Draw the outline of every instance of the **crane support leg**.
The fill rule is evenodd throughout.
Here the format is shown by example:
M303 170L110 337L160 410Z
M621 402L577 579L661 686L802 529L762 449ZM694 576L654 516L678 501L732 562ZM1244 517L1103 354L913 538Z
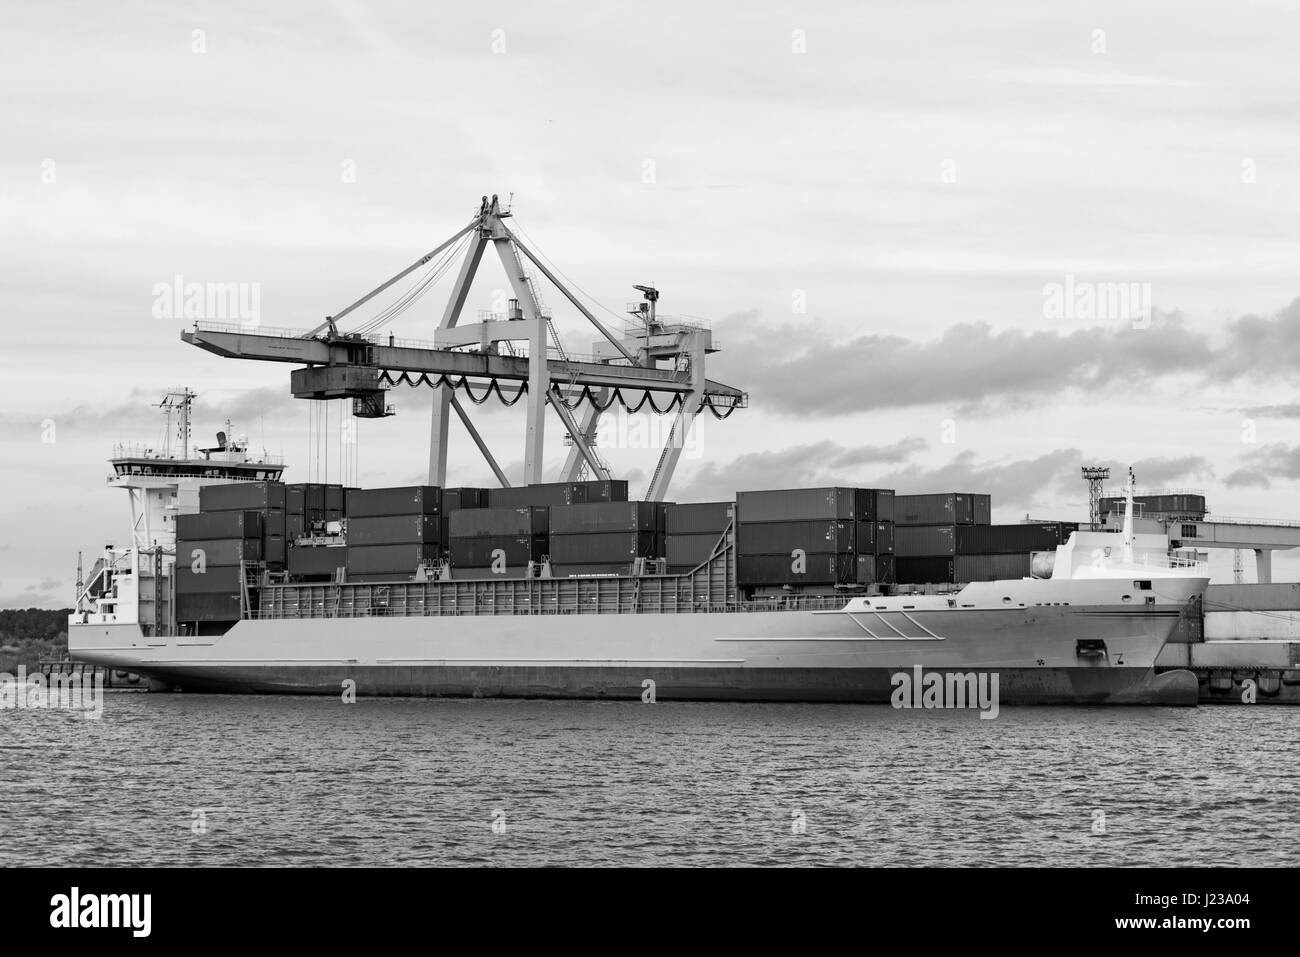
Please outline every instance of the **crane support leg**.
M449 405L454 398L446 386L435 389L431 418L429 457L428 484L441 487L446 485L448 446L448 423ZM474 236L466 253L439 326L439 330L455 328L487 242L480 233Z
M547 360L547 324L525 275L522 274L522 264L513 251L508 234L500 237L494 235L493 241L516 298L521 303L529 326L529 374L526 404L525 463L524 484L539 484L542 480L545 426L545 415L550 384Z
M608 398L609 389L600 389L596 394L596 403L592 404L584 411L580 429L581 436L589 446L593 446L602 409ZM575 437L574 443L567 455L561 474L561 481L576 483L581 464L585 456L581 448L577 443L577 433L573 433Z
M510 488L510 482L490 451L480 434L469 418L463 406L453 394L450 398L450 404L458 416L503 488ZM445 390L439 390L445 394Z

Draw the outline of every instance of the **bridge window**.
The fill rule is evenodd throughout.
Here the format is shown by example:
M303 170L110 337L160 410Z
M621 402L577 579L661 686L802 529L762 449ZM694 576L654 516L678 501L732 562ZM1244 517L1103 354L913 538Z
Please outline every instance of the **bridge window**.
M1139 590L1152 590L1152 584L1151 580L1136 580L1134 583L1134 587Z
M1198 537L1198 526L1193 524L1182 524L1182 538L1194 538Z

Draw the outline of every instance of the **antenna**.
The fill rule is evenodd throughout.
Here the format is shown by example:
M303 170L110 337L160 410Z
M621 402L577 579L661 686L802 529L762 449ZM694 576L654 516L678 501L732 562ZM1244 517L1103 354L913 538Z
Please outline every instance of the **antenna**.
M1081 470L1082 476L1088 484L1089 490L1089 520L1091 529L1095 531L1101 528L1100 504L1102 495L1102 483L1111 476L1109 467L1097 466L1082 466Z

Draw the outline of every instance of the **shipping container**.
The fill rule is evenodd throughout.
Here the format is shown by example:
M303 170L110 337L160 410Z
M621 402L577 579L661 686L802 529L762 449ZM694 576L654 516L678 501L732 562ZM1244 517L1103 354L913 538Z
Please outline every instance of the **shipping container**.
M197 559L195 552L201 552L204 560L208 566L238 565L242 562L255 562L263 559L263 541L259 539L247 539L229 538L220 539L181 540L177 542L177 559L188 566Z
M953 556L956 552L956 527L952 525L919 525L915 526L896 526L894 531L895 535L895 555L902 557Z
M670 534L665 537L665 557L670 565L695 567L708 560L721 537L722 531L694 535L680 534Z
M443 489L442 510L444 514L453 511L464 508L478 508L485 507L488 496L488 489L472 487L458 487Z
M974 524L975 518L973 496L965 493L934 493L915 495L898 495L895 499L895 523L899 526Z
M280 508L262 510L261 516L264 538L275 536L284 537L287 532L287 518L285 510Z
M864 585L876 583L877 563L875 554L857 554L856 559L856 572L855 583Z
M743 586L808 585L829 586L854 583L857 574L856 556L849 554L809 554L801 562L788 556L742 555L737 558L737 582Z
M938 584L955 582L954 558L944 557L905 557L900 555L895 557L894 563L897 584Z
M670 535L695 535L710 532L720 533L730 525L734 502L722 502L690 503L676 503L668 505L665 511L665 532Z
M848 521L754 522L743 520L738 524L736 536L738 555L789 555L797 548L809 553L849 553L854 551L856 523Z
M802 489L743 491L737 494L737 518L740 523L832 520L851 520L855 518L856 490L849 488L814 488Z
M285 564L287 551L286 546L286 538L282 535L266 535L263 540L263 559L269 566Z
M208 621L238 621L241 617L241 599L239 593L227 593L223 594L178 594L176 601L176 621L181 622Z
M344 488L341 484L324 485L324 507L327 512L336 512L342 515L344 508Z
M991 495L987 494L972 494L971 497L973 505L973 523L976 525L987 525L991 524Z
M208 566L203 573L194 572L187 562L183 565L177 565L174 570L176 594L209 594L223 592L237 592L242 588L240 566Z
M347 547L347 573L368 574L398 572L412 575L419 564L434 566L438 564L440 556L439 545L417 544Z
M437 515L417 515L403 516L383 516L350 518L347 524L347 540L349 545L373 545L423 543L437 543L441 540L442 518Z
M410 515L415 514L439 515L443 490L432 486L399 487L349 490L345 496L345 513L348 518Z
M176 534L178 539L188 540L242 538L260 538L262 534L262 515L256 511L227 511L222 512L182 514L176 516Z
M960 583L1009 580L1017 580L1029 577L1031 568L1031 555L1027 552L1022 554L974 554L958 555L955 560L955 580Z
M895 492L891 489L875 489L861 488L855 490L855 517L857 521L868 521L872 522L893 521Z
M540 561L546 552L546 541L545 537L513 536L482 536L453 538L448 549L452 567L472 567L489 566L503 560L507 566L526 565L531 561Z
M551 506L550 511L550 531L552 535L582 533L598 533L624 531L643 531L652 532L662 529L665 504L651 501L632 502L595 502L583 504Z
M893 584L897 583L896 572L896 559L894 555L881 554L876 556L876 584Z
M1067 541L1071 530L1063 523L958 526L956 530L956 554L977 555L1000 554L1027 554L1032 551L1053 549Z
M339 546L290 546L287 551L286 569L291 576L326 576L333 580L337 568L347 566L347 548Z
M285 505L285 486L278 482L237 482L201 486L199 490L200 512L210 512L240 510L261 510L270 508L283 509Z
M546 534L549 528L549 508L545 506L501 507L495 507L458 510L449 514L449 536L451 540L464 537L494 536L526 536L531 537Z
M305 486L300 484L285 486L285 511L288 516L305 516L306 504Z
M554 565L628 562L637 557L659 557L661 539L656 532L630 532L624 531L577 534L551 534L549 545L549 558Z
M286 514L286 530L285 537L287 541L292 542L296 540L299 536L306 534L307 529L305 517L301 514L295 514L288 512Z
M627 502L628 484L626 480L569 483L541 483L533 485L488 490L484 506L493 508L502 507L542 506L578 504L590 502Z
M854 550L861 555L873 555L877 552L878 530L880 523L873 521L859 521L854 523L855 531L855 539Z
M896 550L896 525L891 521L881 521L876 523L876 550L878 554L893 554Z

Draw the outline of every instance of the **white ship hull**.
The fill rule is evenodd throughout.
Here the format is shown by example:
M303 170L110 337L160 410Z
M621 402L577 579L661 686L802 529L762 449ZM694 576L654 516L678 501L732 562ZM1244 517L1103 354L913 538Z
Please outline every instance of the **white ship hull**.
M854 600L837 612L782 611L658 614L505 615L241 620L222 636L146 637L136 624L78 623L69 630L70 651L80 660L133 671L182 690L246 693L341 694L347 681L355 682L357 695L641 698L652 681L656 700L756 700L889 702L899 672L996 673L1003 704L1196 704L1196 677L1183 669L1154 673L1156 658L1180 623L1186 601L1203 591L1205 579L1161 580L1158 599L1122 600L1132 583L1035 580L970 585L957 596Z

